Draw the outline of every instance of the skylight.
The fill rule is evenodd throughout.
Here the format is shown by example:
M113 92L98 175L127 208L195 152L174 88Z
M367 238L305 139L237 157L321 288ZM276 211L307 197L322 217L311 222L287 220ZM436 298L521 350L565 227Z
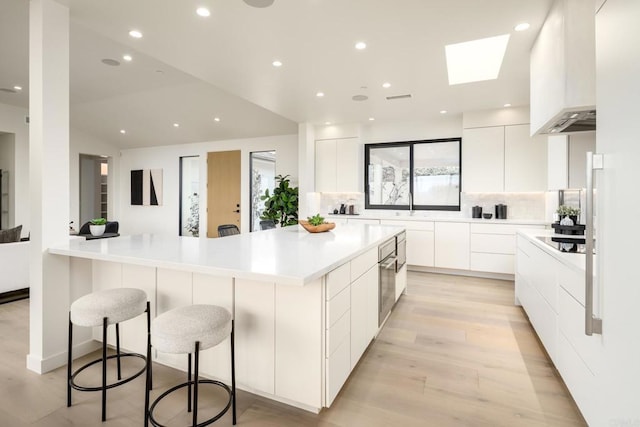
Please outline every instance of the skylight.
M449 84L453 85L472 82L492 80L497 78L503 61L510 34L503 35L450 45L445 46L445 50L447 62Z

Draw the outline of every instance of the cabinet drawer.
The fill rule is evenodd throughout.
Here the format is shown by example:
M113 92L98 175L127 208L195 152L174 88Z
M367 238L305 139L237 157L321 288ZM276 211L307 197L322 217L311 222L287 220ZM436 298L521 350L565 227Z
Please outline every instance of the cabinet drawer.
M598 398L600 394L593 392L599 388L596 382L596 378L563 334L559 332L558 337L558 354L555 364L558 371L585 419L589 424L594 418L594 412L601 408L602 401Z
M547 352L555 363L556 357L557 323L557 316L546 301L535 288L531 286L525 281L520 281L518 285L518 297L530 321Z
M584 271L581 273L573 270L565 266L560 269L558 276L559 285L563 288L583 306L585 302L585 283L586 279Z
M498 273L507 274L514 274L515 270L514 265L515 264L514 255L504 254L474 253L470 253L470 270L477 271Z
M353 282L372 267L378 263L378 247L371 249L363 254L357 257L351 261L351 267L350 282Z
M350 312L349 310L339 319L338 319L334 325L329 328L327 335L326 356L329 357L334 353L345 338L349 336L351 327L350 326Z
M334 297L350 284L351 270L350 263L345 263L345 264L335 269L327 274L326 279L327 292L326 293L326 299L329 300Z
M417 230L408 230L407 233L406 245L407 255L407 264L411 265L427 267L434 267L434 244L435 240L433 231Z
M537 225L515 224L497 224L493 223L489 224L481 224L474 223L470 224L470 233L497 234L504 234L515 235L518 229L543 229L546 227L543 225Z
M333 298L327 302L327 328L329 328L335 324L343 315L350 307L350 291L348 286L337 295Z
M565 290L561 288L559 298L559 329L581 359L591 372L597 374L601 365L602 339L602 335L587 336L584 332L584 324L585 312L584 306L575 299Z
M516 246L516 240L515 235L501 234L479 234L471 233L470 238L470 248L471 252L475 252L497 254L508 254L512 255L515 254Z
M326 359L326 406L329 407L339 392L349 375L351 370L350 361L350 340L348 337L342 341L334 353Z

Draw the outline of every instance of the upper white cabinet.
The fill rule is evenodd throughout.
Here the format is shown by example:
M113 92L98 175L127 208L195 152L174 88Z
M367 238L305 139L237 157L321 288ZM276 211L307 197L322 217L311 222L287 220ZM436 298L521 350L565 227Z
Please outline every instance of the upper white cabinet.
M316 192L355 192L362 191L360 184L360 174L362 162L361 145L358 138L345 138L341 139L336 139L320 140L316 141L315 154Z
M464 129L463 133L462 162L462 191L467 192L499 192L504 191L504 126L496 126L468 129Z
M512 192L543 191L547 190L547 147L544 137L529 137L529 124L517 124L515 125L480 127L476 128L464 129L463 133L462 166L463 192Z
M558 0L555 1L531 50L530 63L531 135L545 130L567 111L595 109L595 25L594 2L579 0Z
M524 125L505 126L504 166L505 170L504 175L504 191L511 192L542 191L546 190L547 172L547 149L546 138L541 136L532 138L529 135L529 125L523 124Z

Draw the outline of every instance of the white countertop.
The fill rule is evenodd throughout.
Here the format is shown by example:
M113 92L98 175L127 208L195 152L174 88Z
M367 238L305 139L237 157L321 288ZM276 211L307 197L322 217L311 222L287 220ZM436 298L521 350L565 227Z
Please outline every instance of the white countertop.
M323 216L329 221L337 218L352 219L365 219L386 220L409 221L423 221L446 222L486 223L497 224L512 224L535 225L548 225L548 221L532 219L491 219L445 216L440 216L426 215L422 213L417 213L410 216L408 212L399 214L391 213L387 214L371 213L365 213L356 215L340 214L327 214Z
M518 229L517 234L525 238L533 244L552 256L568 267L581 272L585 272L585 254L577 253L572 253L562 252L551 247L538 239L536 237L554 237L571 238L572 236L568 235L557 234L551 229L540 230L538 229ZM573 236L576 238L584 238L584 236Z
M142 265L224 276L294 285L305 285L401 232L404 227L357 224L338 224L335 229L324 233L308 233L299 225L214 239L143 234L95 240L74 240L49 248L50 253L82 258Z

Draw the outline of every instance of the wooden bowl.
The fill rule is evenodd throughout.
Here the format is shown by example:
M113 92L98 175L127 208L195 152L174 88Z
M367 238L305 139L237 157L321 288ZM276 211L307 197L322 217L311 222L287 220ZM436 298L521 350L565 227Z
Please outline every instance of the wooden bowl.
M330 223L326 222L322 224L315 226L310 224L308 221L304 220L299 220L299 224L306 230L311 233L315 233L324 232L331 230L335 227L335 223Z

